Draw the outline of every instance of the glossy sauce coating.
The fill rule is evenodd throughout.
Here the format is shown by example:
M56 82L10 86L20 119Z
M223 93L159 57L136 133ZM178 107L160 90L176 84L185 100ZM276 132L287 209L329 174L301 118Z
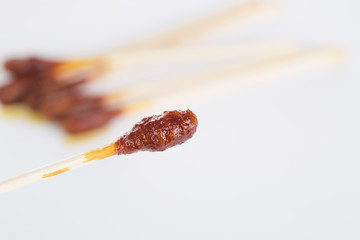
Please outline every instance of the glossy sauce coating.
M163 151L168 148L181 144L191 138L196 131L198 122L197 118L193 112L189 110L183 111L178 110L176 111L166 111L161 115L156 115L151 117L145 118L134 126L132 130L124 135L115 142L117 154L130 154L139 151Z

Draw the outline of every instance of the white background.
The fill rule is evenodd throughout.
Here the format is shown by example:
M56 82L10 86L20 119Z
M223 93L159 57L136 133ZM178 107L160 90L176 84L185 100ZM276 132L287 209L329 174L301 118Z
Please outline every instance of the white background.
M221 41L234 43L261 40L291 40L302 46L340 45L347 53L345 61L339 65L276 80L247 86L234 93L215 97L175 108L191 108L199 118L199 131L188 143L161 153L142 153L121 157L114 157L62 175L0 196L0 239L8 240L19 239L157 239L360 239L360 154L359 75L360 51L358 1L283 0L284 8L274 17L225 37ZM110 49L221 7L231 6L236 0L139 0L127 1L105 0L100 1L72 0L53 1L39 0L0 0L0 61L14 55L38 53L53 56L69 56L99 52ZM94 139L74 144L65 143L62 131L52 124L39 124L16 118L0 117L0 179L91 149L114 140L144 116L159 113L148 111L119 118L111 126L108 132Z

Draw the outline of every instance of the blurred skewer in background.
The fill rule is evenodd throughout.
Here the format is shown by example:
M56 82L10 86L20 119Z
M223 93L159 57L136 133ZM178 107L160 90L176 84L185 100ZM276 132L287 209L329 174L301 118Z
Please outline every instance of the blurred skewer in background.
M194 39L202 37L215 30L220 30L234 21L242 21L244 24L255 18L275 11L279 6L273 2L257 1L251 1L188 23L163 33L95 57L62 61L50 61L38 58L18 59L13 59L6 62L5 67L11 74L13 81L0 89L0 99L4 105L21 102L49 119L59 122L68 133L75 134L86 132L106 125L116 116L133 111L157 102L182 101L188 97L190 91L194 95L210 95L223 89L231 90L237 88L243 80L258 76L266 78L274 72L284 72L295 67L307 68L317 63L324 63L333 62L339 55L336 49L296 51L294 44L282 42L256 43L229 46L185 47L179 45ZM245 64L235 63L188 75L157 81L131 85L119 90L91 96L83 91L85 85L111 71L128 67L141 66L167 62L184 62L203 61L223 58L242 58L252 62ZM222 79L232 76L236 81L226 81Z
M255 58L269 56L295 50L294 44L283 42L270 42L268 43L252 43L227 46L188 47L165 48L154 50L149 50L137 53L125 54L125 58L115 58L108 61L112 68L118 69L125 66L129 66L160 63L165 62L187 62L202 61L212 59L239 58ZM12 82L0 88L0 101L4 104L10 104L20 102L24 100L27 102L28 98L33 99L34 95L31 93L50 92L59 89L65 88L78 87L97 78L100 74L93 71L91 75L80 75L67 78L67 81L53 81L48 70L47 65L51 67L54 63L34 58L26 59L29 65L20 62L11 65L19 65L18 67L12 67L15 77ZM5 64L5 68L11 62L16 60L11 60ZM30 104L31 108L34 105Z
M178 45L196 37L203 36L217 28L223 28L223 24L228 24L236 20L248 23L251 18L263 16L277 8L275 4L266 2L250 1L188 23L168 31L105 54L90 58L78 59L72 59L64 61L55 61L38 58L12 59L5 63L5 67L10 73L13 81L0 89L0 100L5 104L24 102L32 109L39 111L49 118L54 119L60 119L72 113L76 114L89 109L93 110L101 108L101 96L83 96L80 90L85 84L103 75L108 71L128 66L141 65L157 62L200 60L212 58L231 57L242 55L254 56L272 54L294 48L288 44L251 44L238 46L180 48Z
M101 102L102 96L84 96L83 89L86 84L112 71L129 67L139 66L172 61L178 62L201 61L211 58L216 59L230 57L256 57L286 51L295 47L288 43L271 43L247 44L232 46L206 47L182 47L178 46L194 39L198 39L224 27L235 21L247 25L254 19L264 17L278 9L278 5L272 2L258 1L249 1L217 12L179 26L164 32L128 45L104 54L85 58L76 58L65 60L50 60L34 57L19 59L10 59L3 65L11 77L11 82L0 88L0 101L6 105L17 103L24 103L32 109L42 113L48 118L58 120L72 113L76 114L85 110L101 108Z
M156 104L165 106L171 103L187 101L192 98L203 99L212 95L237 90L245 81L256 79L267 79L280 77L287 74L293 74L318 67L329 65L339 62L342 58L343 53L340 49L332 48L326 49L312 49L294 52L253 62L246 64L236 64L221 66L217 68L171 79L148 83L144 83L115 91L104 96L102 102L110 107L92 109L65 117L61 122L67 132L74 134L96 129L109 123L113 118L126 113Z
M111 94L106 96L91 96L84 94L83 89L84 85L90 81L85 78L79 78L81 79L64 82L31 79L29 80L32 85L28 86L28 82L16 81L11 84L0 89L0 98L4 104L10 104L19 102L23 102L32 109L40 112L50 119L57 119L92 108L99 108L103 100L115 95ZM293 44L283 42L275 43L264 43L242 44L234 46L226 46L190 48L177 48L161 50L155 59L167 62L170 58L176 61L193 61L199 59L200 61L211 58L217 59L228 58L230 57L247 59L264 57L268 56L285 54L296 50ZM152 61L154 55L149 55L145 61ZM133 59L136 59L136 54Z
M136 62L130 55L136 54L136 58L142 63L142 51L174 47L196 38L204 37L217 29L222 28L227 24L237 21L248 23L250 19L266 16L270 12L274 12L278 9L278 5L273 2L257 1L249 1L223 10L179 26L160 34L150 37L103 54L91 57L62 60L49 60L37 58L11 59L5 63L5 68L15 77L20 77L37 74L44 75L50 80L66 80L80 77L78 76L92 78L97 77L114 68L114 61L121 64L116 64L117 68L126 66L127 60L130 56L132 65ZM145 58L148 58L149 53L145 53ZM156 51L152 54L157 55Z

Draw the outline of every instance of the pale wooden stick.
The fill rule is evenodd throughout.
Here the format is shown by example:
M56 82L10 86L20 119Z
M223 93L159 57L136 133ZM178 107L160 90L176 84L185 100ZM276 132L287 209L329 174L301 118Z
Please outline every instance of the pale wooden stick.
M276 1L263 1L253 0L248 2L233 6L224 10L204 17L172 29L166 32L145 39L136 43L132 44L111 52L97 57L98 59L102 59L106 62L105 64L111 69L121 68L129 64L132 65L139 63L144 64L144 59L146 63L153 61L158 61L165 62L169 57L174 60L174 57L189 56L191 49L176 48L179 44L183 44L188 40L203 36L210 32L214 31L233 21L240 20L244 23L256 15L261 16L267 13L272 12L278 9L279 5ZM209 48L202 49L198 47L198 50L192 49L200 53L209 52L210 55L215 52L219 53L221 49L218 50ZM196 55L192 53L192 57L199 58L200 54ZM244 52L244 49L236 49ZM225 52L229 54L230 50Z
M204 35L208 32L210 32L222 27L229 22L242 20L244 22L255 15L261 15L269 12L273 12L278 9L279 5L277 2L271 1L263 1L253 0L248 2L232 6L219 12L211 14L194 21L191 21L178 27L170 29L170 30L161 34L151 37L130 45L125 48L127 50L135 50L149 48L157 48L161 47L174 46L180 43L184 43L185 41L199 37Z
M234 65L232 69L225 70L224 72L218 72L218 74L204 76L199 76L198 81L193 81L196 82L187 89L183 88L174 89L172 93L169 89L167 94L158 94L154 97L148 98L152 104L163 104L173 103L180 104L184 102L184 100L203 99L210 96L224 94L228 94L244 87L249 84L259 83L259 81L277 79L283 77L287 77L307 71L339 63L343 58L343 52L339 49L318 49L304 51L277 58L263 60L256 63L237 67ZM144 99L139 100L144 102Z
M89 65L82 66L69 70L62 68L58 69L58 79L68 80L73 76L88 76L88 78L93 80L105 73L119 69L123 70L125 68L137 67L145 65L151 65L172 62L197 62L207 60L207 61L216 59L217 60L235 57L240 58L252 58L263 57L282 54L295 51L296 48L294 44L289 42L261 42L257 43L244 43L235 45L215 46L181 47L170 47L155 49L147 49L143 51L135 52L124 52L121 54L116 53L107 55L106 57L92 63L89 61Z
M172 29L164 33L153 36L140 41L98 56L81 59L77 59L69 60L68 63L60 67L57 71L59 75L58 80L64 80L74 75L84 72L83 70L89 69L95 73L95 75L100 75L110 70L114 70L114 66L119 67L126 65L126 59L124 64L114 64L110 62L119 59L115 62L124 63L123 56L128 57L132 54L138 53L148 49L154 49L166 47L173 47L190 39L205 35L205 33L213 31L234 20L241 20L245 22L256 15L260 16L278 9L278 4L274 2L252 0L249 2L233 6L220 12L215 13Z
M8 179L0 182L0 194L4 193L41 180L47 178L60 174L79 167L89 163L95 160L99 160L116 154L116 150L114 142L104 147L93 150L89 152L65 159L25 173Z
M152 49L139 52L125 53L121 55L109 55L106 59L110 67L108 68L118 69L120 68L137 66L147 64L158 64L172 62L191 62L215 60L235 57L240 58L254 58L278 55L295 51L296 48L294 44L287 42L261 42L259 43L246 43L234 45L216 46L181 47L170 47L158 49Z
M236 63L232 65L227 65L197 73L166 80L148 83L144 83L136 85L113 92L112 98L126 106L134 104L138 104L138 102L152 102L158 99L162 99L166 96L171 97L191 89L196 91L207 88L212 88L216 91L223 87L235 89L246 79L257 77L264 77L279 73L297 72L299 70L304 70L321 65L324 65L341 60L342 52L338 49L319 49L317 50L310 50L292 53L266 59L245 65Z

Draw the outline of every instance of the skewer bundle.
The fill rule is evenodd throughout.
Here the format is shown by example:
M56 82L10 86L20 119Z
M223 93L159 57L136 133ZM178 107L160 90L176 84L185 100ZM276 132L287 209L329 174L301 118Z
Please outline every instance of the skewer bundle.
M124 112L124 106L109 107L109 99L113 98L114 94L92 95L86 94L83 90L85 85L111 71L125 66L157 62L180 59L187 60L197 58L201 60L210 56L214 58L221 57L235 56L239 54L250 54L249 49L258 54L264 54L264 50L271 52L278 48L287 50L288 46L278 45L265 46L261 45L253 47L248 46L201 49L180 49L176 46L186 41L202 35L236 19L244 21L251 17L272 11L276 8L276 4L254 1L233 7L172 29L162 34L151 37L114 51L100 55L81 59L55 60L48 60L34 57L21 59L11 59L5 62L4 67L9 73L11 82L0 88L0 100L4 105L22 103L51 120L61 123L66 131L70 133L79 133L87 131L103 126L116 116Z
M327 63L338 59L338 51L333 49L304 51L297 52L295 47L290 44L279 43L271 44L259 44L205 48L182 48L177 45L200 36L213 29L220 28L223 24L236 20L245 20L250 17L271 11L276 8L276 4L258 1L251 1L179 27L164 33L127 46L115 51L97 56L80 59L58 60L47 60L39 58L12 59L5 62L4 67L10 74L10 83L0 88L0 100L4 105L18 103L22 103L50 119L60 123L68 133L75 134L84 132L104 126L117 116L124 113L135 104L153 102L158 98L165 98L184 90L193 89L197 90L210 85L227 85L226 81L218 81L222 78L235 75L240 79L246 78L250 75L258 75L286 69L293 66L304 65L310 66L317 61ZM84 92L84 87L92 81L115 69L120 69L127 66L140 65L157 62L202 60L210 58L222 58L244 56L269 56L265 60L245 65L236 64L212 69L186 76L181 76L171 81L167 80L131 86L105 94L91 95Z
M22 60L11 60L5 63L5 68L11 72L12 80L9 84L0 89L0 98L3 104L22 103L34 110L39 112L50 119L61 122L79 113L96 109L107 110L106 106L102 102L102 96L87 96L83 91L83 87L91 80L90 76L83 75L73 76L71 80L70 78L61 80L54 78L58 75L56 72L63 67L63 63L47 61L33 58Z

